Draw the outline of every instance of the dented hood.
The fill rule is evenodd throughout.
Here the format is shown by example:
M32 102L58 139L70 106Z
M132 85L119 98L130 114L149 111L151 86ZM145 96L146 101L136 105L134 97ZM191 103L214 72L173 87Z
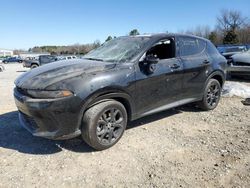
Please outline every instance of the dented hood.
M80 59L78 60L71 60L54 62L34 69L23 74L16 79L15 84L18 87L25 89L44 89L49 86L53 85L53 84L64 80L70 78L84 74L89 74L94 72L107 70L115 67L115 64L111 63L88 60Z

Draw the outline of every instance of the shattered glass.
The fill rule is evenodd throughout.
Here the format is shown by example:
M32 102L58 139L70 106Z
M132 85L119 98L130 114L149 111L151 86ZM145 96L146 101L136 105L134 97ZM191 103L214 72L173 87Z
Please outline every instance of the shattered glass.
M141 50L149 40L149 37L122 37L120 38L114 39L110 41L105 43L100 47L92 51L86 55L85 54L84 58L89 59L97 59L108 62L124 62L129 61L139 53L141 52Z

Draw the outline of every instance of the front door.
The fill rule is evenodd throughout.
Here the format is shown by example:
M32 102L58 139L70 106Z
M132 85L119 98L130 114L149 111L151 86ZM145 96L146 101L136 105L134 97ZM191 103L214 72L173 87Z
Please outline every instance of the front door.
M168 105L177 101L181 98L182 80L182 73L183 67L180 59L175 57L175 43L174 39L164 39L154 45L151 49L146 52L146 56L149 55L153 55L159 58L159 60L153 73L149 74L145 73L145 67L142 66L143 62L140 62L137 68L136 73L136 105L137 113L142 116L150 114L164 109Z

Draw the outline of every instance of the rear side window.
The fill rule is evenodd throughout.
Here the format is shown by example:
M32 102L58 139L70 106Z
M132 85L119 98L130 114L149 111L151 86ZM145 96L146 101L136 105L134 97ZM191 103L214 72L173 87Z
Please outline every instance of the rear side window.
M180 46L180 55L182 56L186 56L198 54L202 52L205 48L206 46L206 42L200 39L193 38L189 37L180 37L179 48Z
M207 42L207 52L208 54L215 55L215 54L218 55L219 53L219 52L216 48L211 42Z
M198 48L199 52L197 53L200 53L205 50L206 46L206 41L199 39L197 39L198 43L199 48L198 46Z

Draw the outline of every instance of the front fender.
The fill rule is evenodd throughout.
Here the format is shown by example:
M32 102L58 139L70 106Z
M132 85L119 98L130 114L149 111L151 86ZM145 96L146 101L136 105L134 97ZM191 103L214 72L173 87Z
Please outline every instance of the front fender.
M131 114L131 118L133 119L133 114L135 114L134 100L135 90L135 73L133 68L128 66L119 68L108 71L94 73L83 76L76 77L64 82L66 89L71 87L74 92L76 96L78 96L81 101L80 105L81 111L82 116L87 109L92 106L99 102L104 100L111 99L117 100L123 104L129 112L127 113ZM81 117L79 117L79 126L81 126Z
M112 87L114 88L105 88L101 89L90 95L83 101L82 102L81 106L82 106L80 114L82 114L81 115L78 120L78 126L80 129L81 125L81 121L84 114L86 110L95 105L102 102L109 100L116 100L122 103L125 107L127 111L129 119L132 120L134 119L135 109L134 101L132 96L131 96L123 90L116 88Z

